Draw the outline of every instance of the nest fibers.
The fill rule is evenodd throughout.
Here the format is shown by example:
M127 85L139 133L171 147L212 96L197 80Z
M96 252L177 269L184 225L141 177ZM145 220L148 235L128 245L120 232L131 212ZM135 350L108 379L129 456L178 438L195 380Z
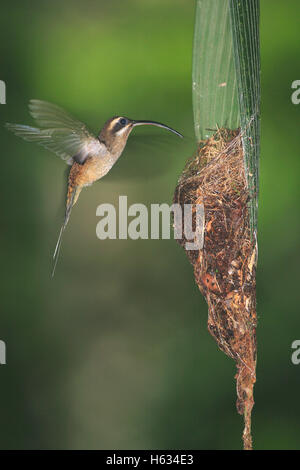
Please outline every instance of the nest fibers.
M197 251L185 251L193 266L195 280L208 305L208 329L217 342L220 349L236 361L237 368L237 411L245 417L244 448L251 448L251 412L253 405L253 386L255 382L256 356L256 284L255 280L256 262L256 243L251 239L248 206L249 197L245 175L241 134L239 130L234 131L221 128L207 141L200 141L197 153L187 164L177 185L174 196L174 202L181 204L203 204L205 217L203 248ZM185 248L186 239L182 239L178 242ZM194 216L194 231L196 221Z

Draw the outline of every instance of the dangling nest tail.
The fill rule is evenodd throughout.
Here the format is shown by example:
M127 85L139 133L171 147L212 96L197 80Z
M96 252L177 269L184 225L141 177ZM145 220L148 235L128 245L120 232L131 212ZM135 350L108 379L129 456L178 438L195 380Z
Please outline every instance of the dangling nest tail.
M252 449L251 428L251 412L253 405L253 386L255 382L256 356L256 283L255 279L256 263L256 242L251 238L248 208L249 197L245 176L241 135L238 129L233 131L221 128L207 141L200 141L196 155L187 164L175 190L174 202L181 205L188 204L203 204L205 217L203 249L185 251L194 268L195 280L208 305L208 329L217 342L220 349L236 361L237 368L237 411L244 415L245 427L243 436L245 449ZM187 241L184 237L179 242L184 248ZM195 228L195 210L193 223Z

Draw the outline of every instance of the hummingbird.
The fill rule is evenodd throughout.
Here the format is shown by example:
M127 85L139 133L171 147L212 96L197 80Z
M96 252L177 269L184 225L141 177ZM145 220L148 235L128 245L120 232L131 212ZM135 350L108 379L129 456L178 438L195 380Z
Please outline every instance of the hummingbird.
M96 137L84 124L73 117L61 107L45 101L33 99L29 103L29 112L40 127L32 127L27 125L6 123L6 128L25 140L30 142L34 142L53 152L64 160L67 164L71 166L68 177L66 202L64 219L59 234L53 257L53 264L52 277L54 276L62 240L62 236L68 223L72 209L78 199L80 193L83 188L89 186L106 175L121 156L133 127L144 125L151 125L167 129L182 138L182 134L170 127L159 122L147 120L136 120L121 116L115 116L107 120Z

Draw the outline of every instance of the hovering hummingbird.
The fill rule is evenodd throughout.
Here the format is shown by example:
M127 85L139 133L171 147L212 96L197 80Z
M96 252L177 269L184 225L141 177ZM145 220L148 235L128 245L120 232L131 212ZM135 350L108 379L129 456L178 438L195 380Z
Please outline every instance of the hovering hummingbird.
M38 100L30 100L29 109L31 115L42 129L25 125L7 123L6 127L20 137L28 141L36 143L55 153L71 166L68 178L68 183L65 214L53 257L54 261L52 278L54 274L60 249L63 234L68 222L72 208L76 202L82 189L100 179L108 173L121 155L125 147L128 137L134 127L142 125L152 125L166 129L183 138L180 133L168 126L155 121L141 120L135 120L120 116L116 116L107 120L97 137L93 135L83 123L75 119L63 109L53 104Z

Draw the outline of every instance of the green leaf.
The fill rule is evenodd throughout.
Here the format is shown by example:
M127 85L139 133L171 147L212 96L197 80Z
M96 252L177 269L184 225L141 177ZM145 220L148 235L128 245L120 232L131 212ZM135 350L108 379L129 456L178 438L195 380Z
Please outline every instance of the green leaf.
M209 138L217 127L224 127L228 129L241 128L244 153L245 170L250 198L249 207L251 232L254 237L257 229L258 174L259 166L260 131L259 122L260 96L260 59L259 36L259 0L197 0L194 38L193 61L193 101L195 134L198 141Z
M193 56L193 70L192 74L193 86L193 101L195 132L197 140L206 139L212 135L217 126L235 129L239 127L239 110L236 79L230 18L229 0L197 0L195 24Z
M257 230L258 188L259 166L260 138L260 123L259 119L260 111L260 53L259 30L259 0L246 0L240 1L234 0L230 0L230 13L232 24L233 46L237 81L243 146L246 175L250 197L249 207L250 211L250 226L252 234Z

